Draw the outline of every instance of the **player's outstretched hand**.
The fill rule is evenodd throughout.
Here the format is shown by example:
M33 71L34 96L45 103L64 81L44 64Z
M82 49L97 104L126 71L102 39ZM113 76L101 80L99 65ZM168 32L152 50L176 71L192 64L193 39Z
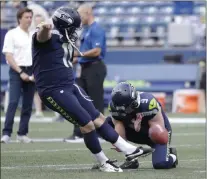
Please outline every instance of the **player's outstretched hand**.
M36 27L50 30L52 29L52 24L44 22L42 22Z

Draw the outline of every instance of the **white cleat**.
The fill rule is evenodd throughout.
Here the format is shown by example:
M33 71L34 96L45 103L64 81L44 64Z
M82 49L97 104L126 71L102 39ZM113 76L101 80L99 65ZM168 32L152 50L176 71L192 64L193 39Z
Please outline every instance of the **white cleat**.
M25 135L21 136L17 135L17 142L25 143L29 143L33 142L32 139L31 139Z
M99 170L105 172L123 172L123 170L119 167L115 165L112 161L109 160L107 161L100 166Z
M10 139L10 136L6 135L3 135L1 139L1 143L9 143Z

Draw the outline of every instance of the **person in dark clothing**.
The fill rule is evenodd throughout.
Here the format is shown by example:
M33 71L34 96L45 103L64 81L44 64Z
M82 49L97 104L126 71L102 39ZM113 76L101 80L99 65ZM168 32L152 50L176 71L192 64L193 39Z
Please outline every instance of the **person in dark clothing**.
M78 53L75 53L75 56L80 58L72 63L79 63L81 67L81 73L80 78L76 79L77 84L83 88L87 94L93 101L94 106L101 112L104 113L104 89L103 85L105 77L106 77L107 71L106 67L103 61L105 56L106 50L106 39L105 30L96 22L95 22L92 9L89 5L83 4L78 9L79 14L80 14L83 27L83 31L80 40L80 50L84 56L78 57ZM64 141L77 139L82 137L80 130L74 126L74 130L72 135L68 138L64 139Z

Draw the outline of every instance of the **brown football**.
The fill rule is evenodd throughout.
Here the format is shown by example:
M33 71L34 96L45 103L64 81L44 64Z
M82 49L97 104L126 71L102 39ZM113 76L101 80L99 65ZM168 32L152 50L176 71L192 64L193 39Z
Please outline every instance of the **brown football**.
M167 144L168 142L168 132L165 128L164 130L160 125L155 125L152 127L150 127L149 132L149 136L154 143L159 144Z

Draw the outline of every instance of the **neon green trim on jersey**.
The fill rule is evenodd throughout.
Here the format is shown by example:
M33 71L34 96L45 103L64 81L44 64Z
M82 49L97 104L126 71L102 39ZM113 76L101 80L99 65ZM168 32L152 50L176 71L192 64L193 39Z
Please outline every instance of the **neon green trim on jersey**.
M150 102L149 105L149 110L151 110L155 108L157 108L157 102L154 97Z
M70 122L75 125L78 126L79 126L76 120L73 119L70 115L66 113L64 109L59 106L52 97L47 97L47 100L59 113Z
M110 101L108 104L108 109L111 113L111 110Z

